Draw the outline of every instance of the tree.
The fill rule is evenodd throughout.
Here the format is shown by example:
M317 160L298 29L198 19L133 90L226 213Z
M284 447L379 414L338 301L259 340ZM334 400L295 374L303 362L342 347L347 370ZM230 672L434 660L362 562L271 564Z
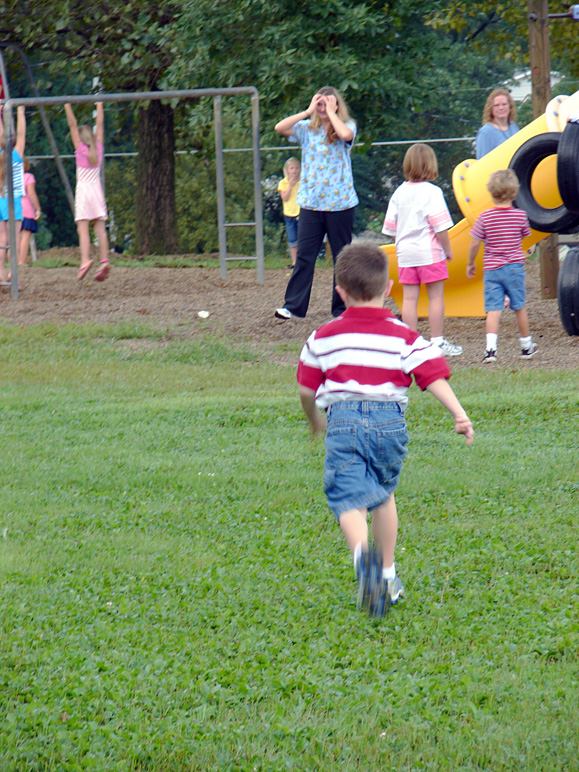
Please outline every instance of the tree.
M53 56L47 66L56 72L67 66L81 77L89 75L98 77L104 91L154 91L163 89L163 77L173 58L174 32L174 17L179 7L178 2L157 3L150 0L116 0L109 2L75 2L71 0L30 0L7 3L0 22L6 39L21 46L26 51L42 51ZM174 153L175 143L172 105L159 104L156 100L138 107L138 179L136 207L139 226L136 236L138 253L174 252L178 242L175 211L174 186Z
M496 57L508 58L520 66L528 65L528 18L527 3L514 0L503 0L499 3L492 4L482 0L451 0L447 2L438 2L429 15L428 24L435 29L442 30L451 34L458 40L474 51L493 50ZM554 67L563 69L575 77L579 76L579 51L577 45L577 23L567 19L556 19L549 22L551 58ZM569 3L551 2L549 10L553 12L568 12Z

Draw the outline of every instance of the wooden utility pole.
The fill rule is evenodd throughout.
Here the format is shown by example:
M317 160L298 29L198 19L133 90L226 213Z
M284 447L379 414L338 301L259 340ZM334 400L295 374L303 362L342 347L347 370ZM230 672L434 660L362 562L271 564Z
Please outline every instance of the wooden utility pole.
M532 103L534 119L543 114L551 97L550 72L550 55L548 25L548 0L527 0L528 14L530 63L532 79ZM542 295L544 299L557 298L557 285L559 265L558 248L558 234L551 234L540 243L540 259Z

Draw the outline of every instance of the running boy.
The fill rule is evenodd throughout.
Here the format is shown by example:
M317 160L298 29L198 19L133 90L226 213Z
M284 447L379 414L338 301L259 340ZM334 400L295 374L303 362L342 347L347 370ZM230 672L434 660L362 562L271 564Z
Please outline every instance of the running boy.
M472 239L468 254L467 277L474 278L476 271L475 261L481 242L484 240L483 273L486 320L486 349L483 363L496 363L499 322L506 296L510 301L510 306L515 312L520 338L521 358L529 359L537 353L537 346L530 335L527 311L524 263L526 256L522 249L522 240L532 234L525 211L512 207L520 186L515 171L509 169L493 172L487 185L495 207L481 213L471 232Z
M398 601L404 590L395 568L394 556L398 525L394 494L407 448L408 436L404 415L412 375L420 388L429 390L451 413L455 421L455 431L464 435L469 446L474 432L471 423L447 381L449 369L439 347L427 341L382 306L394 283L388 277L388 262L384 250L359 240L341 250L336 266L337 291L347 308L343 314L311 334L301 353L297 376L302 406L314 432L323 431L324 423L318 410L327 409L326 451L324 487L328 503L340 525L352 554L358 584L358 605L367 607L371 613L380 616ZM369 551L367 512L372 511L372 529L376 550Z

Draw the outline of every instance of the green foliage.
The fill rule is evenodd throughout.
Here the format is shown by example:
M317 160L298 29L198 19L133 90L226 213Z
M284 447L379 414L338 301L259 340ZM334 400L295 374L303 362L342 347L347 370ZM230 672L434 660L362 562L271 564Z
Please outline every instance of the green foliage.
M483 0L453 0L433 4L433 9L428 18L429 25L436 29L446 31L475 51L484 52L490 49L494 51L495 56L515 62L519 67L528 65L529 36L528 29L528 11L527 4L510 0L494 3L489 3ZM577 35L577 23L568 18L550 19L549 24L550 59L553 69L561 68L574 77L579 77L579 56L576 43ZM555 13L566 12L570 6L551 3L548 11Z
M172 34L175 30L173 20L179 4L167 1L161 5L145 0L125 0L121 2L69 2L65 0L42 0L42 2L7 2L2 18L3 26L10 31L10 40L28 50L48 52L51 56L45 63L48 73L61 73L62 58L66 58L68 69L80 77L89 79L98 76L107 91L151 90L156 87L171 61Z
M475 444L469 449L453 434L449 417L428 394L412 393L409 421L412 443L397 496L401 520L396 564L407 588L407 599L379 623L356 611L354 574L343 538L326 507L322 490L323 444L309 438L296 394L294 368L255 362L255 355L212 336L193 343L138 324L132 326L0 328L3 414L0 429L4 460L0 505L0 572L3 589L0 664L0 768L16 772L87 769L161 772L305 769L329 772L360 769L558 772L577 769L577 705L576 520L577 396L575 372L455 373L453 384L476 424Z

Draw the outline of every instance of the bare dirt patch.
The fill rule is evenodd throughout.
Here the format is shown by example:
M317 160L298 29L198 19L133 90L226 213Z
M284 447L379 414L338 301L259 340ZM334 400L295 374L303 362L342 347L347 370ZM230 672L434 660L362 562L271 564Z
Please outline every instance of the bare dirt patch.
M212 336L236 341L269 358L288 363L295 363L296 351L314 328L329 320L332 272L323 266L317 269L307 319L283 321L274 318L274 309L283 303L284 292L290 274L287 269L266 270L264 285L258 284L255 269L230 269L225 280L221 278L218 268L165 268L123 267L120 257L107 281L100 284L93 281L94 270L81 282L77 282L77 268L27 268L20 275L21 292L16 302L5 289L0 297L0 320L19 325L46 323L103 323L139 320L156 327L165 326L178 337ZM539 284L540 274L538 260L528 262L528 308L532 331L541 351L532 361L521 362L514 314L508 310L503 314L499 339L499 360L497 364L484 366L506 369L524 368L576 368L579 363L579 337L568 337L560 322L557 302L542 300ZM463 346L464 354L451 360L453 369L480 365L484 351L484 319L448 319L445 324L445 337ZM420 330L428 336L428 324L421 320ZM200 310L210 314L206 320L198 316ZM289 344L286 352L280 342Z

